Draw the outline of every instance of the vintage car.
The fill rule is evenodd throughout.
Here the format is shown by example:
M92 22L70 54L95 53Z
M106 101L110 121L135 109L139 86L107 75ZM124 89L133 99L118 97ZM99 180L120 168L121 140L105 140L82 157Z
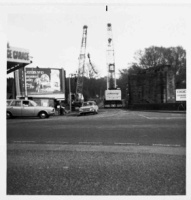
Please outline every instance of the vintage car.
M7 100L7 119L11 118L12 117L32 117L38 117L42 119L47 118L51 115L54 115L55 113L55 109L52 107L50 107L38 106L37 103L31 100L21 100L13 99L11 100Z
M93 101L86 101L88 102L83 102L81 107L79 109L79 115L86 114L86 113L90 113L97 114L99 109L95 102Z

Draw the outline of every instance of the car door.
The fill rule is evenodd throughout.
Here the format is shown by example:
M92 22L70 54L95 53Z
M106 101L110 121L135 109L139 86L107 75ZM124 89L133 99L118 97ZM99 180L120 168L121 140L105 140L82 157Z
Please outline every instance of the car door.
M21 116L21 108L22 110L21 104L21 100L13 100L9 106L9 108L8 108L10 112L11 112L13 116Z
M22 116L34 116L34 107L30 102L29 100L23 100L22 103Z

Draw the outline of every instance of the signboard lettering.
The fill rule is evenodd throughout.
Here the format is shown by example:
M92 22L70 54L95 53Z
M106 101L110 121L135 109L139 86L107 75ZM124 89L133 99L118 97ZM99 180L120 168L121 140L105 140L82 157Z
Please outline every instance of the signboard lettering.
M24 63L30 63L29 55L29 51L25 49L17 48L13 47L9 47L7 50L7 61L11 62Z

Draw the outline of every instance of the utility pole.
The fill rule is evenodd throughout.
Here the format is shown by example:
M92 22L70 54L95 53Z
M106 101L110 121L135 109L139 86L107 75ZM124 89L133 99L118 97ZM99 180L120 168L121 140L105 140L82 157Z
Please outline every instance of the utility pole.
M26 101L28 98L27 89L26 76L26 69L27 68L23 67L24 77L24 97Z
M70 73L69 76L69 99L70 111L71 113L71 88L70 77Z
M71 113L72 109L72 98L71 95L72 97L71 86L71 79L72 77L76 77L76 74L69 74L69 100L70 110Z

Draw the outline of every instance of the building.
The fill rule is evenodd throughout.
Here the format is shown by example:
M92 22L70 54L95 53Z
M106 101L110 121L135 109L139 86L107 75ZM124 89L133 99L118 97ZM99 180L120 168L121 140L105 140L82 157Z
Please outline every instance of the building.
M59 101L65 101L66 85L65 70L62 68L47 68L31 67L31 63L29 50L21 48L13 47L7 44L7 74L14 73L14 79L7 79L7 98L18 98L16 99L26 98L34 100L38 104L42 106L51 106L55 107Z
M7 47L7 74L9 74L17 70L22 69L24 70L25 66L29 65L29 64L33 62L30 59L30 54L28 49L26 49L15 47L10 46L8 42ZM10 78L8 79L7 80L7 99L12 98L16 98L15 83L14 78Z
M159 66L146 69L142 69L139 73L133 75L129 75L128 80L128 86L127 90L128 100L128 105L143 104L152 104L171 103L175 103L176 101L175 80L175 76L173 72L173 71L169 65L165 65L163 66Z

